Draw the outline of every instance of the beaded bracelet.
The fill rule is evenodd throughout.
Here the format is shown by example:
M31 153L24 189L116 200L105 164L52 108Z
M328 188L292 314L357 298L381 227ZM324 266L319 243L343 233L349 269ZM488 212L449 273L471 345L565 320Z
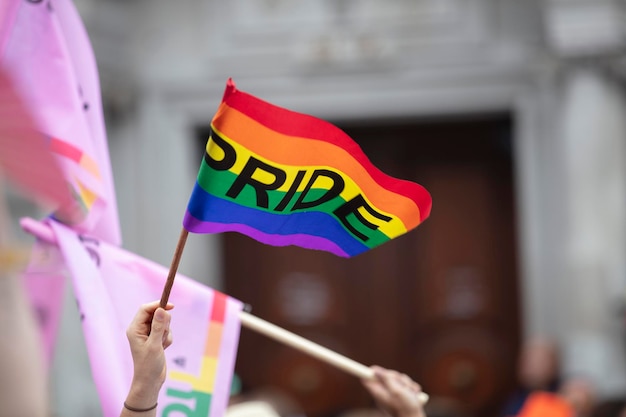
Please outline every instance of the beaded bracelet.
M129 406L125 401L124 403L124 407L130 411L135 412L145 412L150 411L156 408L158 404L159 403L156 403L152 406L148 408L142 409Z

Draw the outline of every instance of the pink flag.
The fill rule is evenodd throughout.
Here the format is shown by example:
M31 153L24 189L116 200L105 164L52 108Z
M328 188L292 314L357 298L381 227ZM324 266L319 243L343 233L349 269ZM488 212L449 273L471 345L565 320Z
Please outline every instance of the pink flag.
M125 331L141 304L159 299L168 272L166 268L105 242L79 235L70 229L54 221L49 221L70 272L81 314L83 330L93 374L105 417L119 416L132 376L132 362ZM239 314L242 303L183 276L178 276L169 300L176 306L172 313L172 329L175 339L173 345L166 351L168 375L159 398L158 417L187 416L191 417L222 416L227 405L238 343L240 326Z
M22 188L37 202L50 205L49 209L70 208L73 202L62 173L44 141L42 134L38 131L33 118L4 71L0 67L0 171Z
M82 213L69 215L57 212L57 216L80 232L88 233L111 243L120 244L121 238L112 176L103 118L99 83L96 64L88 37L78 14L70 0L38 1L5 0L0 10L0 19L6 26L0 30L0 66L7 72L20 96L24 99L42 132L49 148L56 157L63 169L66 181L70 183L75 197L82 207Z

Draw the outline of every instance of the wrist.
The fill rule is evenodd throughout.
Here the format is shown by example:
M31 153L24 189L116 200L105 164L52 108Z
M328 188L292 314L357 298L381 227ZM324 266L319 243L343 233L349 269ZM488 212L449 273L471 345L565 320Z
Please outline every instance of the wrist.
M390 407L379 406L377 407L382 411L385 416L390 417L424 417L424 413L422 408L408 409L397 409Z
M144 409L153 406L157 401L162 383L153 381L144 381L133 379L129 392L126 398L126 403L135 408Z
M399 411L393 415L396 417L424 417L424 413L422 408L421 407L413 409Z

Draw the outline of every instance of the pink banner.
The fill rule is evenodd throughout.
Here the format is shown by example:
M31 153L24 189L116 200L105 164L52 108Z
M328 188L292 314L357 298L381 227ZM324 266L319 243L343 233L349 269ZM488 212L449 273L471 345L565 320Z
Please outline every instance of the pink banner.
M141 304L160 299L168 269L108 243L79 235L57 222L49 221L70 271L82 318L82 324L93 375L100 398L105 417L118 416L132 377L132 362L125 331ZM158 417L200 417L209 416L222 417L227 405L239 338L241 302L211 289L189 278L178 275L170 297L175 308L172 312L172 331L175 343L166 351L168 375L159 398Z
M113 181L103 119L99 82L96 64L88 37L78 14L70 0L40 1L5 0L0 10L0 19L8 25L0 29L0 64L33 115L46 140L48 147L57 158L65 174L65 180L71 184L74 196L82 209L69 215L65 212L62 220L81 232L88 233L111 243L120 244L121 239Z
M73 202L62 173L55 159L50 152L30 113L23 100L15 90L11 80L2 68L0 68L0 171L20 187L32 200L44 205L48 205L47 209L51 210L71 206Z

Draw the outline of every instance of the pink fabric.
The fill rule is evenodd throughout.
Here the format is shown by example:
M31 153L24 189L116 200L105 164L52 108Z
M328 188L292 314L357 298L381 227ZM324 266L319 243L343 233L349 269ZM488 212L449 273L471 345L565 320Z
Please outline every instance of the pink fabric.
M9 37L10 32L13 26L14 20L17 13L18 8L21 1L19 0L5 0L0 3L0 61L1 59L7 42Z
M63 298L66 280L65 278L66 270L62 256L57 246L37 241L33 248L29 265L22 276L25 289L39 326L39 331L47 365L49 370L52 362L63 306Z
M71 196L57 163L47 148L45 141L35 125L34 119L27 109L23 100L19 97L5 71L0 68L0 171L20 187L35 201L48 206L48 209L57 209L63 205L72 204Z
M118 416L132 377L132 362L125 331L141 304L159 299L168 273L166 268L117 247L98 240L79 236L70 229L54 221L50 221L71 276L82 319L83 330L94 379L105 417ZM174 336L174 344L166 351L168 371L168 376L159 396L158 417L166 417L183 415L205 417L200 411L207 394L202 390L211 392L210 416L222 417L228 402L229 390L223 387L230 387L238 343L240 323L238 314L242 307L242 303L229 297L226 306L226 316L214 386L222 389L214 389L202 384L202 375L201 363L204 359L212 303L215 291L189 278L178 275L169 300L175 305L172 315L171 329Z
M85 206L84 213L77 214L72 209L73 216L63 218L78 231L88 233L110 243L121 244L121 236L103 118L99 83L96 64L88 37L78 14L70 0L32 2L20 0L5 0L0 10L0 18L10 26L0 29L0 67L7 72L20 96L24 99L48 142L65 145L53 150L78 200Z

